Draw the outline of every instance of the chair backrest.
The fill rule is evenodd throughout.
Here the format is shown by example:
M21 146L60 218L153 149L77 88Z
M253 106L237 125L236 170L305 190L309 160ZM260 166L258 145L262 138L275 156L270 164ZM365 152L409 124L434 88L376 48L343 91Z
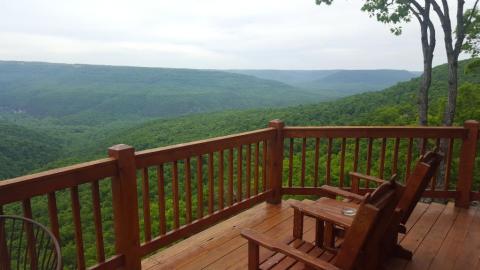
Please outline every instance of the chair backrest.
M403 191L403 193L399 201L398 206L403 212L401 220L401 224L405 224L413 211L430 181L436 172L439 165L443 157L444 156L436 151L430 151L420 157L420 158L416 165L414 170L407 179L406 185Z
M0 270L26 269L43 270L58 270L62 269L62 262L59 244L54 235L44 226L35 221L24 217L0 215Z
M365 250L366 244L371 241L378 243L379 239L384 235L393 215L393 212L398 201L397 190L397 186L394 180L384 183L377 188L376 192L367 195L365 200L360 205L351 226L347 232L343 243L334 264L341 269L353 269L362 251Z

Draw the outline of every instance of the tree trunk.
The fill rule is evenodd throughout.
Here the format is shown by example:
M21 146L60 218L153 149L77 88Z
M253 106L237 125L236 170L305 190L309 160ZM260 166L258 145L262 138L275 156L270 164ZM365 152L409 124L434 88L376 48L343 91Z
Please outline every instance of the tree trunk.
M456 108L456 104L458 89L458 56L453 55L449 55L448 58L448 100L446 105L443 124L446 126L452 126L454 121L455 114Z
M423 70L422 79L420 87L418 96L419 114L419 125L424 126L428 126L428 95L429 89L431 85L432 75L432 68L433 54L435 47L436 41L435 34L435 30L430 20L430 4L427 0L425 7L425 11L423 13L423 19L417 14L417 18L420 24L421 30L421 39L423 59Z
M424 126L428 126L428 92L431 85L432 67L432 61L433 57L427 56L424 55L424 67L421 84L420 86L418 99L419 107L419 125Z

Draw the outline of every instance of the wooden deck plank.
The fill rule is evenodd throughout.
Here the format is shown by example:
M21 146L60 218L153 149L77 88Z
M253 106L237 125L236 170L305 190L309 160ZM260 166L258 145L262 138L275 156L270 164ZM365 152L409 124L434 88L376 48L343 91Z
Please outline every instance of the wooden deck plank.
M264 203L254 207L158 253L142 261L142 269L147 270L170 269L247 269L247 241L240 236L241 229L247 227L263 232L272 237L285 238L291 235L293 213L287 200L280 205L271 205ZM453 204L444 205L436 203L431 204L419 203L415 209L407 224L407 235L402 238L401 244L406 248L414 251L414 256L411 262L398 259L392 260L384 269L480 269L480 209L476 207L468 210L455 208ZM306 217L305 224L304 239L310 242L314 240L314 223L312 219ZM274 269L285 265L292 269L302 269L303 265L298 263L293 264L291 260L279 255L279 263L273 265ZM320 258L328 260L332 258L332 254L320 251L316 248L311 250L308 245L304 248L310 250L310 254ZM261 248L261 260L273 253Z
M434 223L435 223L445 207L444 205L436 203L431 203L426 211L421 217L413 226L405 237L400 242L403 247L410 251L415 252L419 246L430 230ZM398 269L405 269L409 261L397 258L392 258L389 263L389 269L397 270Z
M461 209L453 227L448 234L432 264L431 263L430 269L453 269L455 261L458 256L462 256L459 251L464 242L471 224L473 220L474 213L477 209L471 208L469 209Z
M479 269L478 264L480 260L480 209L476 207L476 212L474 217L470 228L467 232L465 240L458 252L462 256L457 256L453 269Z
M203 257L194 261L194 263L186 265L184 269L194 269L200 266L209 268L209 265L213 264L225 257L231 256L235 258L235 253L238 256L247 256L246 251L247 253L246 245L247 241L239 233L235 238L214 250L210 252ZM285 227L290 221L294 211L290 209L284 211L284 215L282 219L279 218L277 219L266 220L257 226L251 226L261 232L267 232L273 229L278 224L284 224ZM240 247L245 247L244 254L240 254L238 251ZM278 231L278 235L287 235L287 231ZM259 254L262 256L262 253Z
M405 225L406 229L407 229L407 233L410 231L414 224L418 221L428 208L429 204L423 203L417 203L416 208L415 206L414 210L410 216L410 217ZM399 234L398 240L401 241L402 241L405 236L404 234Z
M248 255L247 252L247 242L243 237L241 240L242 244L234 251L219 259L213 263L207 266L205 269L218 269L222 267L225 269L236 267L240 265L246 264ZM289 219L277 224L268 230L264 231L267 236L283 239L288 238L292 233L293 225L291 217ZM308 218L305 220L304 227L306 233L313 228L314 223L312 219ZM271 252L264 249L260 249L260 260L269 256ZM257 231L262 232L262 228L259 226L252 228ZM292 214L293 216L293 209Z
M459 211L455 207L453 203L449 203L444 209L442 213L433 226L428 234L421 243L415 253L415 259L409 262L408 263L406 269L409 270L419 270L428 269L431 263L437 254L441 245L452 227L457 216Z
M152 256L161 266L157 269L171 269L171 267L182 267L193 261L200 262L206 258L213 258L211 252L227 252L231 249L218 249L217 247L227 243L229 247L233 248L232 239L239 238L240 231L242 228L254 226L259 223L267 223L285 220L289 218L293 213L290 209L288 200L279 205L273 205L261 204L249 210L244 212L208 229L199 234L194 236L188 241L184 241L153 256ZM169 250L176 247L177 245L181 245L181 248L176 248L173 252ZM174 257L175 261L170 260Z

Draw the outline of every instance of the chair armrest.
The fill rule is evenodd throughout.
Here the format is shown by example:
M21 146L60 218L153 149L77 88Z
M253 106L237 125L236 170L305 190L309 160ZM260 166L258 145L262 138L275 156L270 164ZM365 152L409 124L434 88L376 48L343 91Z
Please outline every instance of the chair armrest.
M320 206L313 204L307 204L300 202L296 202L291 204L292 208L296 209L306 215L317 219L332 223L339 226L348 229L351 225L354 217L343 215L340 211L336 212L327 210L325 210Z
M386 182L386 180L372 176L363 174L356 172L350 172L349 175L352 176L352 181L357 181L361 179L367 180L375 182L379 184Z
M327 186L329 185L324 185L320 187L321 190L329 194L336 196L340 196L356 201L361 202L366 198L363 196L352 192L346 191L337 187Z
M377 177L376 177L359 173L357 172L350 172L349 174L351 177L352 188L352 192L357 193L359 193L360 189L360 182L359 184L360 179L362 179L374 182L380 185L388 181L385 180ZM393 174L389 180L393 180L397 178L397 174Z
M328 262L321 260L302 252L286 244L276 240L268 237L263 234L257 232L250 229L245 229L241 231L241 235L250 241L252 241L258 245L264 247L273 251L281 253L291 257L315 269L328 270L339 270L341 269L333 265Z

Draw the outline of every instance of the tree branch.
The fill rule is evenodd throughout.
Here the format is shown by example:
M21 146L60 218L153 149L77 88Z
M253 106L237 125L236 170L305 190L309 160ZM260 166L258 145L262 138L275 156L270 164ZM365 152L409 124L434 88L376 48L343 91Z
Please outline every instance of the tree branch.
M425 15L425 10L427 9L425 9L415 0L409 0L409 2L415 6L420 14ZM411 9L411 6L410 7Z
M412 12L419 22L421 25L423 22L423 21L421 17L419 12L413 8L414 7L409 6L409 10Z

